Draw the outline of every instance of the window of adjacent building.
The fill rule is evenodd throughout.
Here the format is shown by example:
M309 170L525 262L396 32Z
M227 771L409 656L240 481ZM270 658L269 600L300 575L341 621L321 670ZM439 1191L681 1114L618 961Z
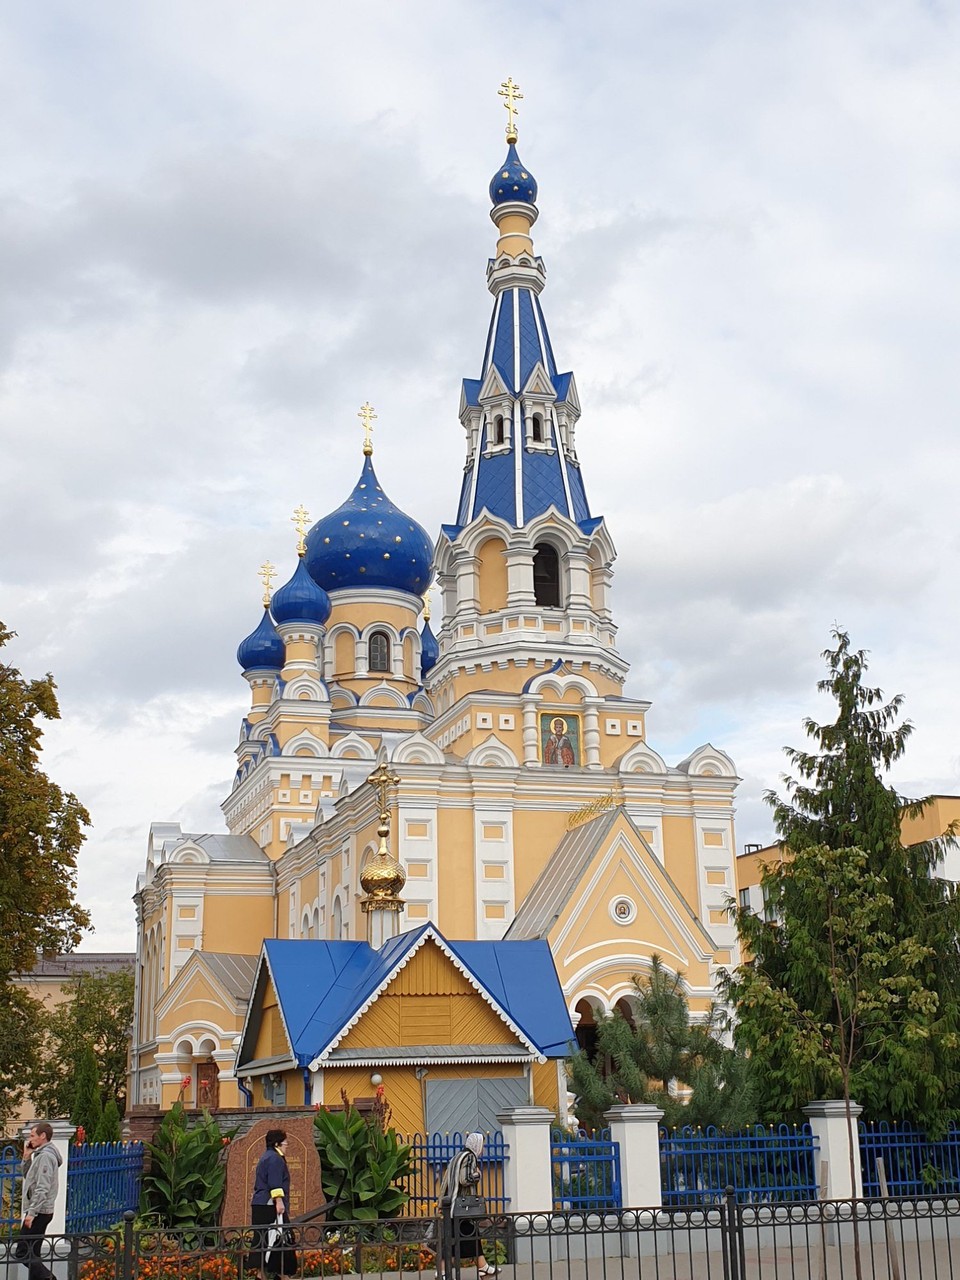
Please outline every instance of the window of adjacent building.
M368 642L368 669L372 672L390 672L390 640L386 633L377 631L370 635Z
M559 554L550 543L537 543L534 549L533 574L535 599L538 606L560 608L561 602Z

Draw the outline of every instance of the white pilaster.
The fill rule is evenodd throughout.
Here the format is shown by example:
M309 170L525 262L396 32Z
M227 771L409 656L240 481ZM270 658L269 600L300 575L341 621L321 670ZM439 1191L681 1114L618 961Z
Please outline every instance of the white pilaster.
M664 1114L660 1108L646 1104L615 1105L605 1113L604 1119L610 1127L611 1140L619 1144L622 1202L624 1208L640 1208L659 1207L662 1203L661 1170L659 1148L659 1126Z
M537 708L540 701L539 695L528 694L522 696L522 713L523 719L522 730L523 752L523 762L526 767L539 767Z
M550 1129L555 1120L554 1113L547 1108L534 1106L511 1108L497 1115L509 1153L504 1172L504 1188L511 1213L534 1213L551 1212L553 1205Z
M584 746L586 767L590 769L601 769L599 710L603 699L586 697L583 700L584 712Z
M819 1182L820 1177L819 1164L827 1161L825 1199L842 1199L859 1198L863 1195L857 1122L863 1108L854 1101L850 1101L850 1124L853 1146L853 1180L851 1184L850 1138L846 1103L842 1100L817 1100L802 1108L819 1146L817 1177Z

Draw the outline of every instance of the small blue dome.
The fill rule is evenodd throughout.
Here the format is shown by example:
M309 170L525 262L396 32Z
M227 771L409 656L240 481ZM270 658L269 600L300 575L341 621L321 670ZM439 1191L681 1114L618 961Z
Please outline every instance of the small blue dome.
M307 569L305 559L301 555L292 578L274 593L271 603L271 610L275 623L279 624L296 622L323 625L329 616L332 606L326 591L314 581Z
M363 587L387 588L422 596L432 580L433 543L423 527L391 503L379 485L370 456L366 456L360 478L350 496L337 510L318 521L307 535L306 566L314 581L326 591Z
M237 660L245 672L262 669L279 671L285 665L285 645L276 630L270 615L269 609L265 607L261 620L257 628L241 642L237 652Z
M506 159L500 169L491 180L489 190L491 200L494 205L515 201L532 204L536 202L538 187L535 179L524 167L518 156L515 145L510 143Z
M421 634L421 676L426 676L437 663L440 653L439 643L431 629L429 620L425 620Z

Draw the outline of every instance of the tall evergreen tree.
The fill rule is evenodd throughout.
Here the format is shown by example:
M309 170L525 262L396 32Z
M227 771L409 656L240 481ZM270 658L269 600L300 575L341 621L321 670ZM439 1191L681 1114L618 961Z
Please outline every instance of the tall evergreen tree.
M808 718L804 725L817 750L786 750L797 776L785 778L786 796L768 794L786 857L765 870L762 888L773 918L765 921L745 910L735 911L747 961L727 982L727 996L737 1005L737 1039L754 1057L761 1112L771 1120L841 1087L864 1106L869 1117L910 1120L935 1130L942 1127L960 1108L960 902L953 887L935 874L945 846L942 840L905 845L900 834L904 801L882 776L904 751L913 726L900 720L901 696L885 702L881 690L864 685L865 652L851 650L848 634L835 630L836 648L824 652L829 674L817 686L837 702L836 720L823 726ZM926 802L905 806L918 813Z
M738 1128L756 1119L749 1064L743 1054L723 1044L718 1010L712 1007L704 1021L692 1021L683 974L672 974L663 964L660 956L653 954L649 974L634 976L635 995L633 1025L618 1011L598 1022L597 1048L592 1056L581 1050L570 1060L572 1084L577 1097L578 1118L589 1127L601 1127L603 1114L614 1102L651 1103L663 1108L666 1125L719 1125Z
M70 1118L72 1123L83 1130L87 1142L93 1141L101 1119L101 1098L96 1059L92 1048L87 1044L77 1055L76 1076L73 1106Z

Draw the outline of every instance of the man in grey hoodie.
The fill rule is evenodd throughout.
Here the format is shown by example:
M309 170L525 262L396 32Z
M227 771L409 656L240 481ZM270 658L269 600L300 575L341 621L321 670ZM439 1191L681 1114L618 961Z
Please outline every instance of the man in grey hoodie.
M15 1256L27 1266L30 1280L53 1280L53 1274L40 1259L41 1241L52 1219L59 1188L59 1171L63 1158L51 1141L53 1134L52 1126L45 1121L33 1124L25 1144L24 1153L22 1194L23 1219Z

